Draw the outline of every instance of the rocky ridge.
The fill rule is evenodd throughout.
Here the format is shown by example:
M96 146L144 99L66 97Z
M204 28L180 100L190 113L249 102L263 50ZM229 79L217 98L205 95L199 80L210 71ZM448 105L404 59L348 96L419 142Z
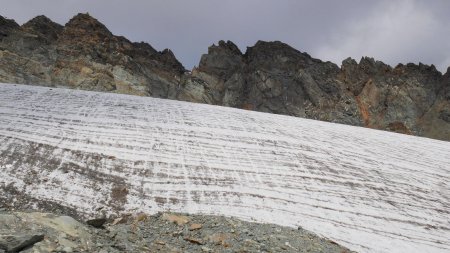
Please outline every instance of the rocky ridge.
M208 49L208 53L202 56L198 67L188 72L169 49L158 52L148 44L131 42L123 37L114 35L100 22L87 14L78 14L62 27L44 16L39 16L20 26L12 20L0 17L0 82L61 86L79 89L113 92L173 99L233 107L308 118L410 134L450 141L450 69L443 75L432 65L400 64L394 67L364 56L359 62L349 58L343 61L342 67L316 59L281 42L258 42L243 53L230 41L221 41Z

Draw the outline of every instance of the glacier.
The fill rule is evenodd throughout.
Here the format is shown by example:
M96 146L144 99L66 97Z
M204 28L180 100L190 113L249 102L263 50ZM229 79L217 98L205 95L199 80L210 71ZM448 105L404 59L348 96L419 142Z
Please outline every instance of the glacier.
M295 227L300 226L358 252L450 252L450 143L441 141L351 126L209 105L118 94L0 83L0 193L12 205L33 207L41 203L54 203L88 216L102 212L108 215L136 212L154 213L162 211L223 215L236 217L246 220Z

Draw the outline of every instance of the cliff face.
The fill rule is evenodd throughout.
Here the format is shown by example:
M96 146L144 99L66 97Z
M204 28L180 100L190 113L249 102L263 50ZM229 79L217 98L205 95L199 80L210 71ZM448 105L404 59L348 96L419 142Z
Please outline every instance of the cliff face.
M243 53L231 42L222 41L208 49L208 54L203 55L198 67L188 74L169 49L159 52L146 43L133 43L123 37L115 36L102 24L87 14L78 14L64 26L55 23L43 16L39 16L20 26L13 21L0 17L0 82L64 86L72 88L149 96L220 105L309 118L411 134L450 141L450 70L444 76L432 66L410 64L393 67L370 58L362 58L359 63L352 59L344 60L341 67L329 62L323 62L280 42L258 42Z
M200 89L194 89L191 82L186 83L178 98L192 101L216 104L309 118L411 134L446 140L450 140L450 92L450 74L443 75L432 66L408 64L393 68L381 62L368 58L362 58L359 64L351 58L344 60L341 68L332 63L311 58L308 54L300 52L281 42L259 42L242 54L232 42L220 42L218 46L212 46L207 54L202 57L199 67L192 72L192 80L198 80L195 87L204 87Z
M113 35L105 26L87 14L79 14L73 18L63 27L42 16L38 16L20 27L12 21L2 19L0 50L0 78L3 82L26 83L35 83L45 85L67 85L72 88L101 91L111 91L130 94L166 97L175 92L176 85L180 80L184 69L169 49L159 53L146 43L133 43L122 37Z

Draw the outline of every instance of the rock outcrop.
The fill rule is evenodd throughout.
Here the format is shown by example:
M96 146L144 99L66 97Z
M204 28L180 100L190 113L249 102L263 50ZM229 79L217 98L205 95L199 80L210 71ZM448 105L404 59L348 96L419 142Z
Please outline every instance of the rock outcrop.
M405 65L400 64L394 68L368 57L362 58L359 63L349 58L343 61L341 68L330 62L323 62L280 42L257 42L255 46L248 48L246 53L242 54L232 42L220 41L218 46L213 45L207 54L202 57L199 67L193 70L191 78L180 92L178 98L184 100L230 106L266 112L276 113L373 128L446 140L450 140L450 99L450 70L444 76L433 66L409 64ZM197 88L192 88L194 82Z
M121 36L115 36L100 22L87 14L78 14L63 27L40 15L21 26L11 20L0 17L0 82L62 86L73 88L157 97L212 104L308 118L398 132L450 141L450 69L443 76L434 66L409 64L392 67L368 57L362 58L359 63L352 59L345 59L340 67L330 62L323 62L280 42L258 42L243 53L230 41L222 41L210 47L207 54L203 55L197 68L188 73L169 49L159 52L146 43L134 43Z
M2 37L0 43L0 80L4 82L38 84L52 86L66 86L73 88L160 97L167 97L174 93L184 71L183 67L176 59L170 50L158 52L146 43L132 43L123 37L115 36L100 22L87 14L78 14L67 23L64 27L55 23L43 16L39 16L20 26L10 20L0 18L1 30Z

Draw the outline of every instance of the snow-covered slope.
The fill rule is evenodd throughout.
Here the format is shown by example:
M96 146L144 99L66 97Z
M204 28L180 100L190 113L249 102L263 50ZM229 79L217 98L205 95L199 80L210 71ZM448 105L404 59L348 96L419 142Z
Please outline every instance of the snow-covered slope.
M374 130L284 116L260 113L229 108L150 98L72 90L7 84L0 84L0 191L18 206L25 200L60 204L87 214L145 211L153 213L161 210L228 215L245 219L291 226L301 226L359 252L450 252L450 143Z

